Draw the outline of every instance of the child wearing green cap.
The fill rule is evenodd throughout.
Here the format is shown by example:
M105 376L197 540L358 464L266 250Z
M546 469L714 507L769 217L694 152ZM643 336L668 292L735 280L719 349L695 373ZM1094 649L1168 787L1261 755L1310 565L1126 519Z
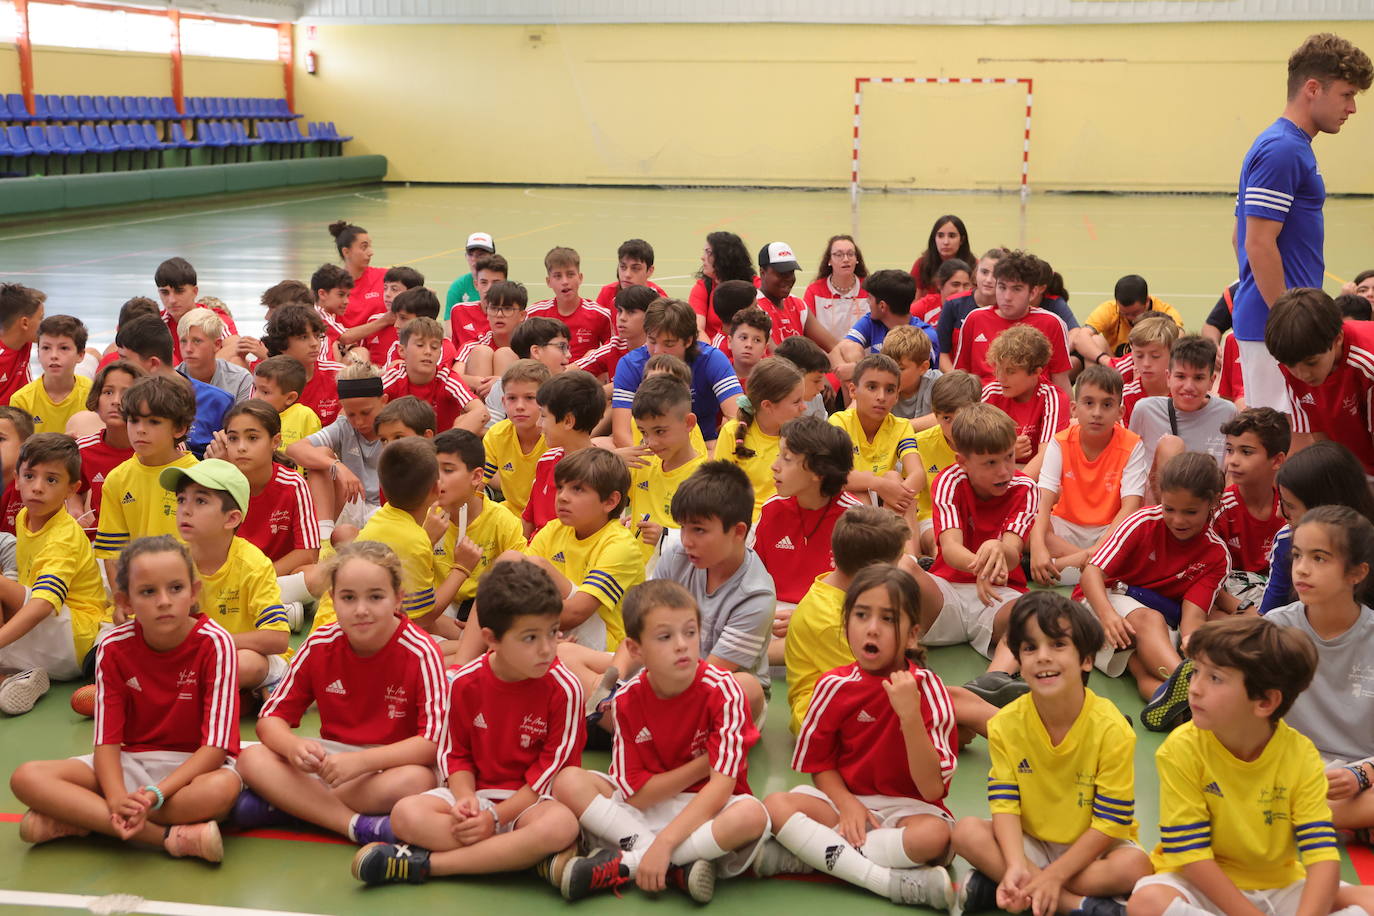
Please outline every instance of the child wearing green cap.
M177 532L189 548L202 584L199 602L201 612L229 632L237 649L239 689L270 689L286 672L289 653L289 626L274 565L259 548L236 534L248 507L250 489L246 476L234 465L221 459L210 459L191 466L164 468L158 479L163 488L175 494Z

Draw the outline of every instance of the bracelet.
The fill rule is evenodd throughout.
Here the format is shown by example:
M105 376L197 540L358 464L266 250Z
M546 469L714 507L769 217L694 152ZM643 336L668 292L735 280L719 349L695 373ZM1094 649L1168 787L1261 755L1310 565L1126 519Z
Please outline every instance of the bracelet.
M165 796L158 786L152 784L143 786L141 791L150 792L156 796L156 802L151 806L150 810L156 810L161 808L165 802ZM1365 782L1366 788L1369 782L1366 778Z
M341 462L339 459L335 459L330 465L329 470L331 480L337 480L337 476L338 467Z
M453 566L454 569L462 571L465 575L465 576L470 578L472 575L472 570L458 563L454 563Z
M1358 784L1358 792L1362 792L1371 788L1371 781L1369 776L1365 774L1362 766L1358 765L1348 765L1344 767L1356 777Z
M1095 359L1095 363L1099 365L1101 364L1101 361L1104 356L1108 357L1110 360L1110 356L1105 352L1101 352Z
M502 823L494 806L486 810L491 814L493 822L494 831L499 832L502 826Z

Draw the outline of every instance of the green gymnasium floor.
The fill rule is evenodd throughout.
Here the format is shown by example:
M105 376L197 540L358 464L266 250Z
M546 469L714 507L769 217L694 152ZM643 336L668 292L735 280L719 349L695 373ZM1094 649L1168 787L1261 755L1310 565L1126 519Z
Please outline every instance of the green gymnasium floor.
M803 265L816 264L829 234L856 233L871 269L911 265L937 215L951 211L964 217L976 250L997 244L1024 245L1048 258L1067 280L1079 316L1109 295L1118 276L1138 271L1150 281L1152 292L1180 308L1194 328L1236 273L1230 245L1232 201L1223 197L1035 195L1024 205L1015 196L867 194L856 211L839 192L683 191L541 188L379 187L320 195L236 202L0 227L0 282L21 282L47 291L49 312L75 313L89 324L96 347L110 342L118 305L132 295L154 295L152 272L163 258L182 254L198 267L201 293L225 299L247 332L261 327L258 295L283 277L302 278L335 255L325 225L344 217L371 230L378 265L413 263L440 294L464 267L462 245L470 231L489 230L534 298L544 297L542 255L553 244L571 245L583 253L584 295L614 278L614 248L627 237L647 237L658 250L657 279L670 293L687 294L706 232L721 228L738 232L753 250L779 237L803 252ZM529 876L365 890L347 873L353 849L319 836L229 836L223 866L172 860L157 852L126 852L109 840L67 840L29 849L16 838L20 807L5 784L0 793L0 914L86 907L82 898L121 894L145 898L145 905L104 901L100 912L221 913L276 911L327 914L373 913L390 909L563 912L564 902ZM723 884L712 906L719 911L825 913L833 906L854 914L889 910L891 904L856 889L812 880L739 880ZM9 773L20 761L88 753L92 726L71 712L67 702L74 685L60 685L28 716L0 720L0 772ZM1328 292L1374 262L1374 201L1333 198L1326 206ZM762 740L751 755L751 783L760 796L795 784L785 702L780 684ZM962 755L950 802L956 814L985 814L986 745L979 739ZM1143 843L1154 843L1157 790L1151 759L1159 738L1137 728L1137 793ZM676 893L655 900L629 890L620 901L607 896L580 908L604 906L625 914L686 912L695 906ZM950 684L960 684L983 669L969 648L933 651L932 666ZM1138 721L1140 705L1130 681L1110 681L1097 674L1091 685ZM1353 851L1364 875L1374 876L1367 849ZM606 754L591 754L587 765L605 767ZM1348 857L1344 878L1358 880Z

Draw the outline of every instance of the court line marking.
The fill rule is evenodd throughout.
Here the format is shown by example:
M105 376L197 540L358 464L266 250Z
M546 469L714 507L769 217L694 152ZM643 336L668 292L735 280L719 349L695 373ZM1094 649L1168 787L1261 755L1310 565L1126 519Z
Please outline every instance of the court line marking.
M170 901L147 900L132 894L115 894L98 896L10 890L0 890L0 906L22 906L87 910L94 913L139 913L157 916L322 916L318 914L294 911L183 903Z

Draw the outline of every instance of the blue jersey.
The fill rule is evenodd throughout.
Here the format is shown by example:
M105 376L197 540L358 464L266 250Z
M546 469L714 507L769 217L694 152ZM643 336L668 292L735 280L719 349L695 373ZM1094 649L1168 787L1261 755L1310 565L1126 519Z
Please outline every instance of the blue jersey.
M849 332L845 335L845 339L860 344L868 354L880 353L889 329L879 321L874 320L870 314L865 314L859 318ZM916 315L910 315L908 323L924 332L930 339L932 348L931 365L938 365L938 357L940 350L939 341L935 329Z
M196 405L196 416L187 437L187 448L199 459L203 459L205 450L213 438L214 433L223 428L223 417L235 402L233 396L221 389L187 376L194 390Z
M1239 285L1234 298L1234 333L1238 340L1262 341L1269 308L1258 289L1245 251L1247 216L1282 222L1277 241L1286 287L1322 287L1324 276L1324 231L1322 210L1326 191L1308 134L1286 118L1280 118L1258 136L1244 160L1240 176L1236 210L1239 271Z
M698 341L696 345L697 354L688 364L692 373L692 407L704 440L709 441L717 438L718 427L717 418L722 400L744 394L730 361L719 350ZM612 399L612 407L632 408L634 396L644 376L644 367L649 358L647 347L641 346L622 357L616 368Z

